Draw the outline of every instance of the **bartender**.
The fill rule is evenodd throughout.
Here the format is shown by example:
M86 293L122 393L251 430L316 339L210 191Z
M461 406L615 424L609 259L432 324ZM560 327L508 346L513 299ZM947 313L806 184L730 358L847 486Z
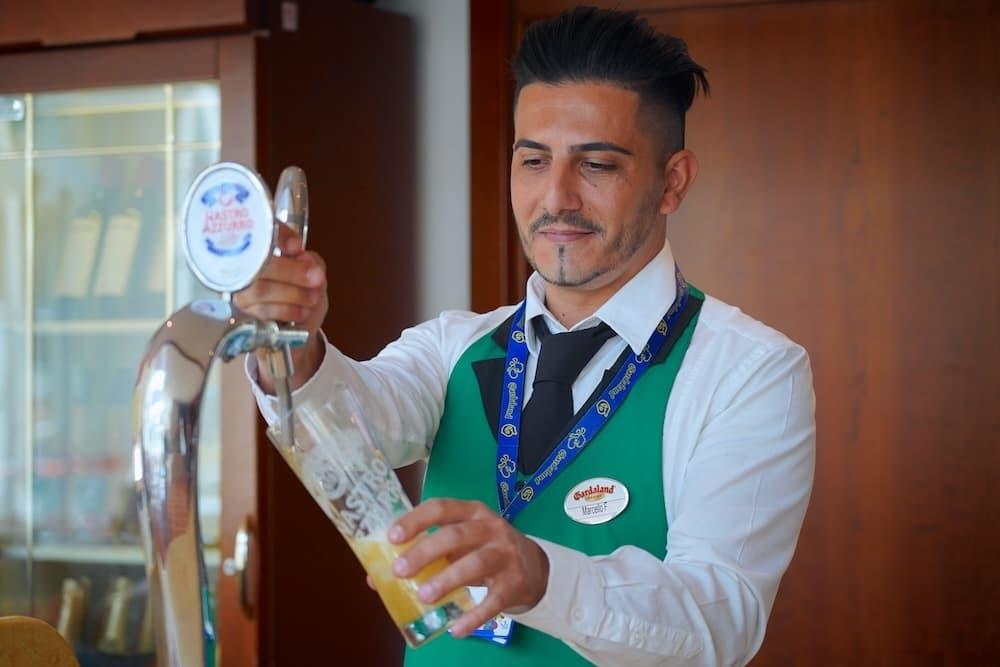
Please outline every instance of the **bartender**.
M758 651L783 572L791 560L810 495L815 457L814 399L808 354L783 335L688 283L667 240L667 222L696 180L699 161L684 144L684 116L708 80L681 40L658 32L633 14L579 7L527 28L514 64L516 83L510 189L517 230L532 268L524 302L483 314L451 311L407 330L373 359L361 362L345 357L319 330L328 309L325 263L291 234L280 237L284 256L272 258L254 285L235 297L238 306L262 318L295 321L310 331L309 343L295 352L295 400L321 402L331 383L345 383L355 390L396 467L427 458L424 501L389 529L390 541L417 540L394 564L394 574L405 579L442 556L450 565L420 587L420 598L431 604L459 586L485 587L485 597L442 638L406 655L408 666L743 665ZM276 420L273 380L252 358L247 364L261 410L270 422ZM508 645L465 637L502 613L518 625Z

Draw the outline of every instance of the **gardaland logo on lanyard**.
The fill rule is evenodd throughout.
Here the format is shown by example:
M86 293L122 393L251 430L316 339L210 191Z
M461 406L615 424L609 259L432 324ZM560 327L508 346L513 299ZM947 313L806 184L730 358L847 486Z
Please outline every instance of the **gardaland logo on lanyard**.
M627 507L629 500L629 491L620 481L609 478L599 477L586 480L571 488L564 501L564 512L577 523L593 525L605 523L620 515Z

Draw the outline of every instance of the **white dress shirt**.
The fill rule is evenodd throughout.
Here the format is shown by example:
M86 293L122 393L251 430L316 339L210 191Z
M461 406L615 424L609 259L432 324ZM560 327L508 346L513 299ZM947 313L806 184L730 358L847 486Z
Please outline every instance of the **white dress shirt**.
M668 528L665 560L629 545L595 558L536 537L550 562L548 587L540 603L514 619L559 638L595 664L613 666L746 664L759 649L781 576L792 558L812 486L815 454L814 396L808 354L780 333L707 295L690 345L676 379L663 420L663 489ZM372 360L357 363L329 344L319 372L295 393L296 404L322 403L329 384L344 381L360 396L372 426L398 467L428 456L443 410L451 370L469 346L501 324L516 307L507 306L486 314L450 311L406 331ZM583 370L573 385L574 407L578 410L626 346L640 352L675 296L674 262L669 245L591 317L574 325L573 330L604 322L616 332ZM527 281L526 316L543 315L552 333L566 330L544 306L544 282L536 273ZM529 400L539 346L532 327L526 327L528 354L525 401ZM277 417L275 399L253 385L261 412L271 424ZM252 380L257 375L252 355L246 368Z

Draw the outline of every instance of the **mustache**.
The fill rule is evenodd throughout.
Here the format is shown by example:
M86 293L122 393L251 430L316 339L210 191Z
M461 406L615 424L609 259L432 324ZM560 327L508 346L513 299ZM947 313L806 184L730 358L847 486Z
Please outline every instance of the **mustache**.
M532 222L529 229L531 234L537 233L545 228L562 222L565 226L585 232L602 233L603 229L596 223L580 214L571 212L559 216L548 213L543 213L539 218Z

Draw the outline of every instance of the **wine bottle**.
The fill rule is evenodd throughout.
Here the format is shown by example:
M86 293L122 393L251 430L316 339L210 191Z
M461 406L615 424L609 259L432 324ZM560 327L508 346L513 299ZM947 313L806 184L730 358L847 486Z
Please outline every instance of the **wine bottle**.
M109 204L116 182L116 164L111 158L104 158L99 164L96 182L87 199L74 210L63 234L63 247L53 290L55 308L54 319L76 319L92 317L96 314L92 305L88 300L98 253L103 241L105 222Z
M57 630L70 644L75 646L80 643L81 634L86 607L87 595L89 588L89 581L84 578L79 581L73 578L64 578L62 586L62 597L57 625Z
M122 654L126 652L125 634L128 602L132 592L132 582L126 577L116 577L113 581L109 601L109 607L106 621L97 646L100 651L110 654Z

